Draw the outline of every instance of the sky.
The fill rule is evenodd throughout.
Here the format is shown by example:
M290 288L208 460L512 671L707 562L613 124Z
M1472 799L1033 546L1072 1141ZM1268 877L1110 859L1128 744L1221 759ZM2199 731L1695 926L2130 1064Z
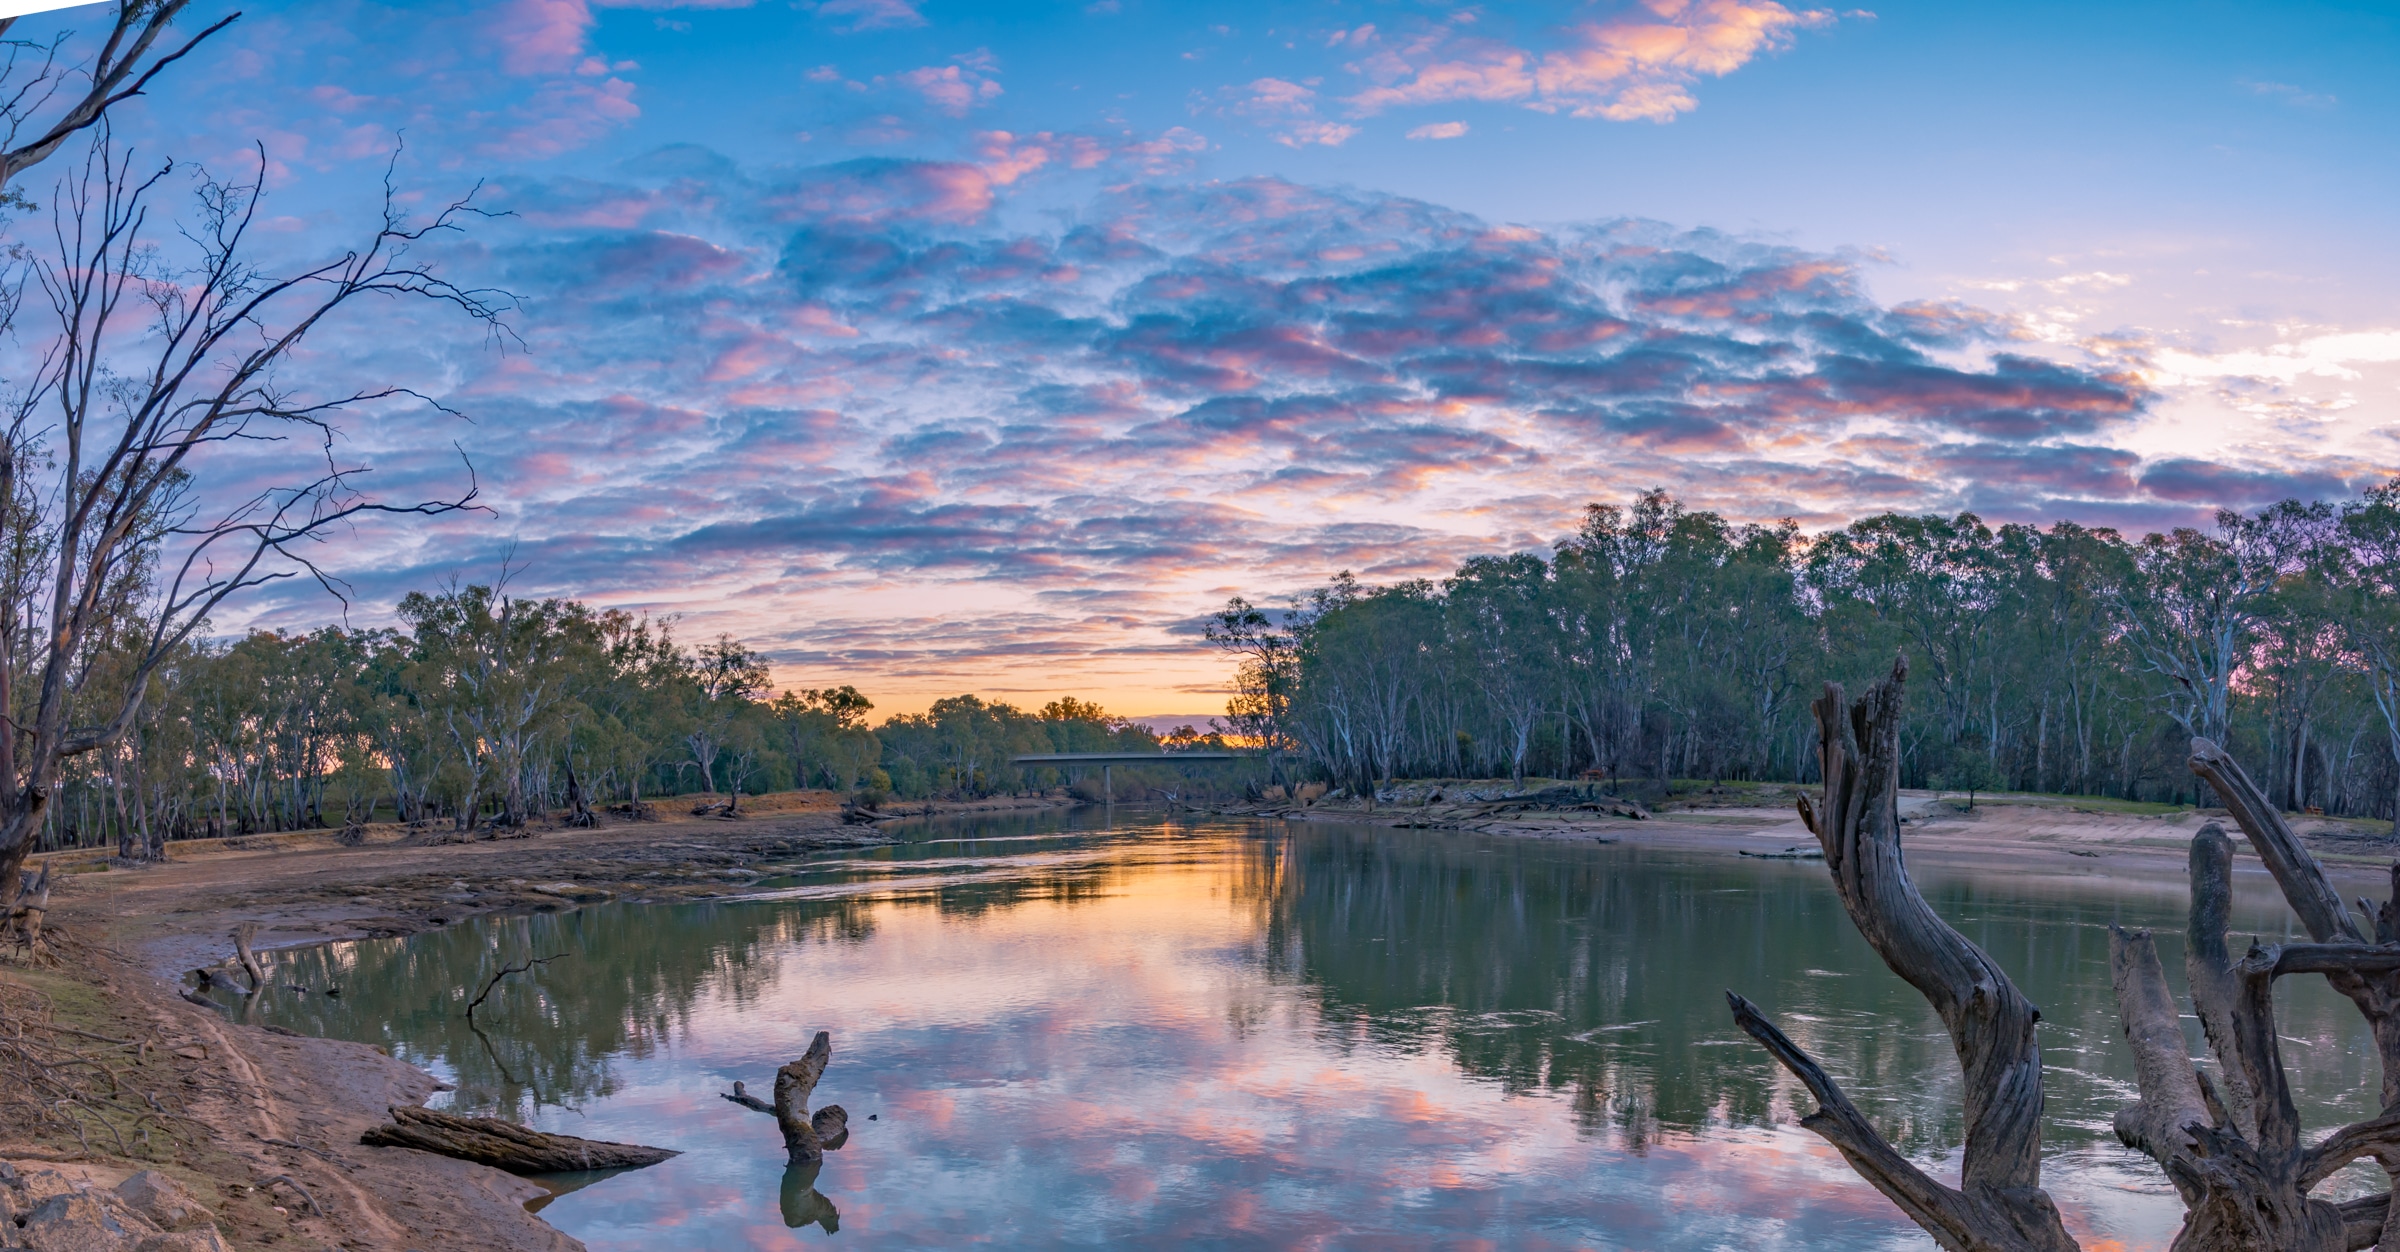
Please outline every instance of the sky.
M1878 4L1872 11L1750 0L947 3L942 0L439 0L258 2L116 124L136 150L229 173L266 162L261 255L283 265L331 256L372 226L388 165L403 207L422 212L467 192L496 215L423 249L450 276L513 296L505 336L419 306L362 306L322 329L286 373L303 392L408 385L456 413L379 406L346 427L344 448L393 499L475 481L488 511L346 533L323 556L352 588L351 622L378 624L403 591L510 574L511 589L674 617L685 639L731 632L767 652L784 686L858 685L888 714L966 691L1030 706L1070 693L1134 716L1217 712L1228 667L1197 636L1200 618L1234 594L1276 604L1347 569L1369 582L1440 576L1474 553L1549 549L1588 504L1663 485L1693 507L1820 528L1890 509L2160 529L2283 498L2350 496L2400 471L2400 258L2390 242L2400 190L2400 7L2362 4ZM344 611L320 592L280 587L217 625L306 628ZM288 471L275 449L224 448L205 481L251 485ZM93 25L89 6L23 24ZM199 2L187 28L231 11Z

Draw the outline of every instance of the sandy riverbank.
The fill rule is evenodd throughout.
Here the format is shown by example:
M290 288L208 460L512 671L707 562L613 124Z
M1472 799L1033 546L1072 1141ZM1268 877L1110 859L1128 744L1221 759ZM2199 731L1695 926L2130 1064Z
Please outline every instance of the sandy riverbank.
M1234 806L1219 812L1296 821L1354 823L1547 839L1596 840L1764 855L1815 848L1815 840L1799 820L1794 801L1814 788L1778 784L1738 785L1686 791L1649 806L1603 801L1592 807L1514 807L1482 797L1517 789L1488 781L1449 789L1419 784L1404 789L1402 802L1367 805L1353 798L1304 805ZM2238 856L2251 856L2246 842L2223 811L2044 796L1983 796L1970 808L1956 795L1904 790L1900 803L1911 864L2074 874L2181 873L2193 834L2213 820L2235 837ZM2400 855L2388 822L2287 814L2297 833L2341 883L2381 898L2389 894L2388 868Z
M595 829L538 828L520 837L450 842L441 830L373 827L358 847L320 831L174 844L167 865L116 869L92 851L47 856L65 876L52 895L49 956L0 962L0 999L13 1021L31 1023L46 1057L83 1056L111 1074L79 1121L44 1124L0 1106L0 1160L67 1170L104 1189L139 1169L158 1168L190 1186L235 1248L564 1251L581 1247L524 1208L543 1188L499 1171L403 1149L361 1147L357 1138L393 1104L418 1104L440 1089L434 1078L371 1047L246 1026L180 997L184 971L225 961L236 923L258 922L260 948L414 933L485 913L553 911L605 899L670 901L736 893L776 865L816 852L889 842L877 824L844 824L837 796L820 792L746 798L741 819L692 815L690 796L642 822L608 819ZM908 806L908 815L1064 806L1063 798Z

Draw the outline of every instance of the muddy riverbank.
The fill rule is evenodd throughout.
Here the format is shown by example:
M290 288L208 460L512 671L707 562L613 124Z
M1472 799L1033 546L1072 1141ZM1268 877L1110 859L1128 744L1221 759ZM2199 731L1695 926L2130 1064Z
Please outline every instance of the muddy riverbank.
M233 926L256 922L261 949L418 932L486 914L554 912L601 900L680 901L735 894L782 863L823 851L890 843L883 822L848 821L830 792L746 798L743 817L693 814L690 796L644 821L610 817L588 830L549 825L490 839L423 827L374 826L355 847L325 831L177 843L161 866L113 866L97 852L63 852L43 857L62 878L51 899L48 952L0 962L0 996L13 1023L28 1023L46 1059L110 1075L62 1117L0 1114L0 1161L63 1172L101 1193L141 1169L157 1169L187 1186L234 1248L445 1250L459 1248L560 1251L581 1247L524 1207L550 1193L536 1183L483 1167L403 1149L361 1147L358 1136L396 1104L419 1104L442 1088L434 1078L369 1046L249 1026L182 998L185 971L227 961ZM1064 798L1013 798L962 804L911 805L886 817L1065 806Z

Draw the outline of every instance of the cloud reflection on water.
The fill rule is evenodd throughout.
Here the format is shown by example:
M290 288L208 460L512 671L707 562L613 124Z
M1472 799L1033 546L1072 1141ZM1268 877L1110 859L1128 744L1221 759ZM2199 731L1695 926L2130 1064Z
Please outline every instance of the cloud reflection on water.
M882 875L841 868L868 894L661 909L609 908L495 925L502 944L574 942L580 954L494 1001L525 1045L573 1055L524 1090L499 1081L423 1015L402 1022L421 1052L444 1051L468 1099L514 1103L547 1129L682 1148L685 1156L558 1199L544 1214L594 1248L791 1247L830 1237L783 1224L784 1168L772 1120L715 1098L734 1078L761 1085L817 1028L833 1031L835 1053L818 1098L850 1109L854 1134L814 1184L840 1212L840 1240L920 1246L987 1240L1022 1246L1132 1242L1248 1246L1919 1248L1929 1245L1796 1119L1795 1088L1725 1022L1718 987L1752 988L1843 1076L1869 1114L1914 1156L1956 1169L1955 1065L1922 1003L1872 963L1814 868L1398 832L1309 829L1284 838L1209 832L1099 843L1067 857L1053 843L1015 864L1000 845L892 850ZM2050 1182L2087 1246L2161 1247L2179 1212L2171 1192L2104 1130L2126 1077L2108 1008L2103 922L2172 924L2181 898L2170 886L1928 878L1928 898L2015 970L2046 1012L2052 1119ZM450 963L492 954L483 934L461 930L348 953L352 1019L313 1026L383 1040L390 1006L423 1002L422 987L464 981ZM2340 1006L2298 994L2288 1016L2314 1126L2357 1097ZM2271 932L2280 923L2252 901L2241 925ZM941 882L912 888L902 872L916 861ZM981 881L959 882L960 860L991 867ZM539 1034L549 1020L578 1042Z

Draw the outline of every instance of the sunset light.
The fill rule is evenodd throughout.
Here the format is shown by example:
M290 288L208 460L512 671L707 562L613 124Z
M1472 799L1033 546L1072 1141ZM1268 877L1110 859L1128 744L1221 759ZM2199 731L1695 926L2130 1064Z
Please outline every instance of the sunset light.
M1068 1247L1871 1252L2400 1252L2400 745L2400 8L2386 4L1456 0L0 0L0 1245L154 1252Z

